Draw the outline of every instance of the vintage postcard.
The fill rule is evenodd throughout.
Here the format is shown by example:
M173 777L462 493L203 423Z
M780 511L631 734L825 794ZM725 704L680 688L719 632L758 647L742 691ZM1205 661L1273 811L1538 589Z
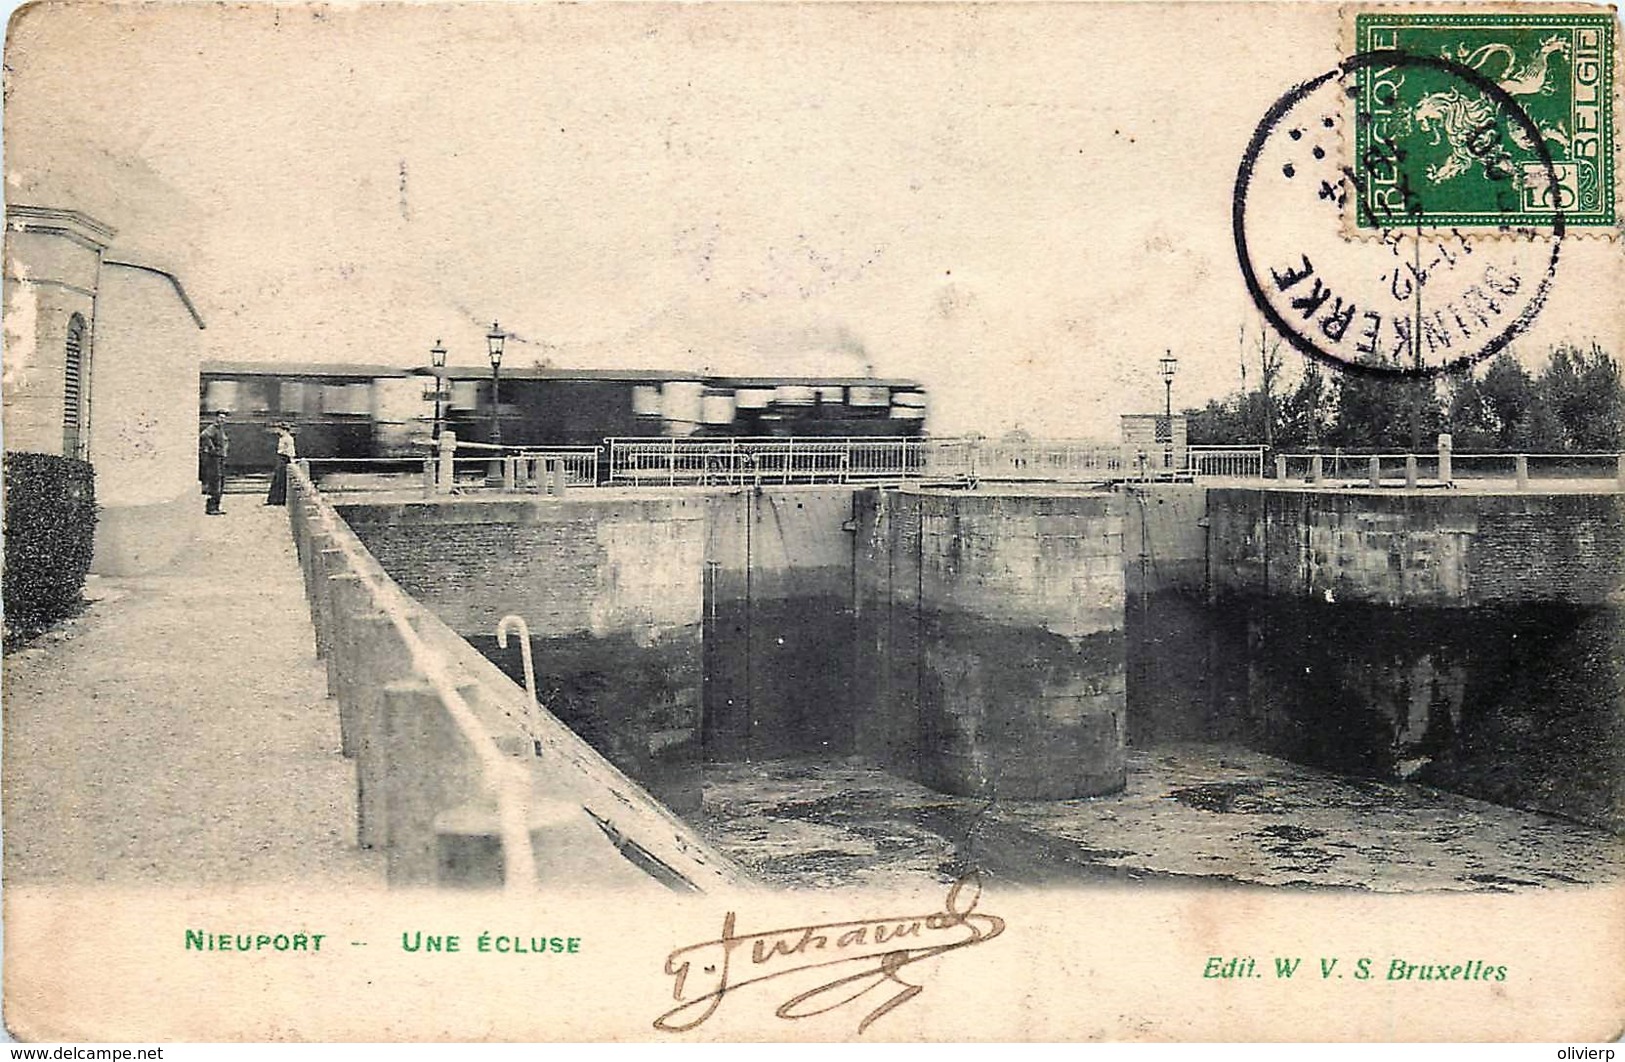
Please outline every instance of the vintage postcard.
M1587 4L1077 3L38 3L11 14L4 64L4 1011L19 1041L1610 1041L1625 1023L1625 266L1619 174L1619 11Z

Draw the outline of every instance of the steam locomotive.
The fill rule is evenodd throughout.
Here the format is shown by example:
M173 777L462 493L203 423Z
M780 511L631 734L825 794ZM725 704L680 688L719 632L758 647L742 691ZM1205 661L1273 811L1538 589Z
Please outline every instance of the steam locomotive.
M673 371L504 368L498 380L484 367L405 368L381 365L296 364L214 361L202 365L199 416L205 421L225 409L232 443L227 475L264 473L275 465L275 423L294 425L301 457L354 459L407 458L423 456L437 420L461 439L482 442L492 439L493 407L501 442L509 447L601 446L608 437L802 437L921 436L926 428L927 394L917 380L862 377L735 377Z

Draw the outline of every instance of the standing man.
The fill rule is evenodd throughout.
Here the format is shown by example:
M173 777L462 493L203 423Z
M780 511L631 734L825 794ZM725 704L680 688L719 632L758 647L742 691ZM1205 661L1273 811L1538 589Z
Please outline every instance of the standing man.
M206 515L222 515L221 502L224 489L225 465L229 450L229 438L225 427L228 414L224 409L216 412L214 421L200 432L200 471L204 492L207 496Z

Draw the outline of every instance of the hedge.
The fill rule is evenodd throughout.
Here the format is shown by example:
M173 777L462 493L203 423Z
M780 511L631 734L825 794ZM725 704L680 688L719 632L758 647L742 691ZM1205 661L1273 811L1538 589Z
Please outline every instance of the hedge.
M97 512L93 467L85 461L42 453L8 452L4 454L4 567L3 588L7 641L29 637L59 620L78 613L83 607L83 586L90 566Z

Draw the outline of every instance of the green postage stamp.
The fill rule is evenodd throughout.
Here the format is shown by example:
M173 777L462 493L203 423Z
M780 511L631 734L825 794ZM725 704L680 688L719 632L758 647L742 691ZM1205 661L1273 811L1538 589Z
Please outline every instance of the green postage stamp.
M1541 14L1524 7L1517 13L1450 13L1360 12L1354 17L1357 54L1397 52L1410 59L1359 65L1353 92L1356 102L1354 170L1358 180L1356 229L1446 225L1552 229L1559 214L1566 229L1594 230L1615 225L1614 20L1610 11Z

